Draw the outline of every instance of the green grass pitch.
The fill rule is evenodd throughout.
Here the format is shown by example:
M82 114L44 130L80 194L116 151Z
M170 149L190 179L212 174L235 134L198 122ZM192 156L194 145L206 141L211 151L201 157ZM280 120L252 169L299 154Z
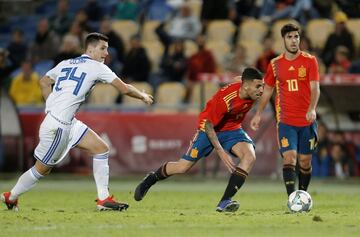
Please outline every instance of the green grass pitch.
M225 179L216 180L210 179L206 180L190 177L173 179L160 183L153 187L143 201L135 202L132 197L134 188L141 178L134 180L114 179L110 181L111 192L120 200L129 201L130 207L126 212L99 212L95 210L95 185L91 177L84 179L55 179L51 176L40 182L31 192L22 196L19 204L20 212L7 211L3 204L0 210L0 236L14 237L21 236L31 237L50 236L54 237L61 236L81 237L100 236L151 236L204 236L208 237L233 236L359 236L360 230L360 180L338 182L321 180L313 180L309 191L314 201L313 209L310 213L298 214L290 214L286 207L286 199L282 182L263 179L259 180L250 178L234 199L240 201L240 208L238 212L229 214L215 212L216 205L227 183ZM16 180L0 180L0 191L5 191L12 187Z

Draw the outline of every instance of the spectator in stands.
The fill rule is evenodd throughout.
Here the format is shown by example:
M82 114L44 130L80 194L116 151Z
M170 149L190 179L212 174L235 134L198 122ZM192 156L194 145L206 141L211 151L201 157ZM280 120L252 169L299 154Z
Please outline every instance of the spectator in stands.
M145 20L149 20L162 21L160 22L166 21L166 19L172 15L174 10L173 9L167 2L167 0L142 0L139 5L140 11L140 22L142 22Z
M232 45L236 45L239 33L241 23L248 18L254 18L258 16L259 12L259 8L257 5L256 0L228 0L228 17L234 24L236 26L232 41Z
M203 27L202 34L206 33L206 31L208 23L214 20L227 20L229 16L229 1L227 0L203 0L203 2L201 12L201 16L200 16Z
M330 72L328 73L347 73L349 68L350 68L351 63L348 57L349 57L349 53L348 49L344 46L341 45L336 48L334 60L331 64L328 71Z
M331 151L330 154L332 159L330 175L338 178L343 179L349 176L347 169L346 159L345 152L343 148L340 144L335 144L331 147Z
M334 60L335 52L335 51L337 47L341 45L346 47L349 51L349 58L352 59L354 54L355 49L354 48L353 37L351 33L349 31L346 26L347 16L344 12L338 12L334 15L335 27L335 32L329 35L326 41L325 47L323 48L321 57L323 61L327 68Z
M65 35L71 35L77 37L80 43L81 49L82 47L83 49L86 36L89 33L84 29L83 29L80 22L76 21L74 21L71 25L69 32Z
M246 61L247 56L247 52L245 47L243 45L239 44L237 44L236 48L234 53L230 53L230 54L226 56L223 65L225 71L231 72L236 74L241 75L244 69L248 67L250 67L249 66Z
M206 41L205 36L201 35L197 37L196 42L198 47L198 51L193 55L190 58L188 64L188 69L187 73L188 77L186 82L187 92L185 97L185 101L188 102L190 98L192 91L192 89L195 83L199 82L199 74L202 73L215 73L216 71L216 62L212 52L205 48Z
M86 5L84 9L85 12L88 17L88 20L93 21L100 21L104 14L103 11L102 7L99 4L97 0L88 0Z
M312 5L312 0L285 0L281 1L269 0L265 0L262 16L262 20L268 22L272 22L277 20L286 18L295 19L301 23L302 25L306 25L308 20L313 18L317 18L319 15L315 8ZM280 6L279 2L282 3Z
M29 50L31 60L34 64L42 60L50 59L54 58L57 53L58 53L58 49L60 42L59 38L49 27L48 20L44 18L45 19L42 19L38 22L37 31L35 38L35 40L30 47L30 52Z
M12 80L9 93L10 97L12 98L16 105L37 105L42 103L43 99L41 91L39 84L39 75L32 70L32 66L30 61L24 61L21 66L21 73L19 74Z
M100 30L99 28L100 33L104 34L105 35L109 38L108 45L109 43L109 47L116 49L118 61L123 62L125 52L124 45L122 38L113 31L111 27L111 23L110 19L106 18L105 18L101 21L100 26Z
M116 19L121 20L131 20L136 21L139 13L139 7L137 3L133 0L122 0L117 3L115 12L113 17Z
M77 57L81 55L81 51L79 39L75 36L68 34L67 36L66 34L62 40L62 43L60 48L60 52L55 56L54 61L54 65L56 65L62 61L68 59Z
M350 1L346 0L336 0L336 3L339 8L343 11L344 11L346 15L347 15L351 18L359 18L360 16L360 4L359 0L354 0Z
M57 12L49 18L50 26L51 24L51 29L55 31L58 35L63 35L68 31L72 21L72 19L70 16L68 9L68 1L66 0L59 0L58 3L57 8Z
M258 68L261 72L265 73L268 65L270 63L271 59L275 58L278 55L274 52L273 47L273 40L271 36L269 35L265 37L265 38L263 41L263 51L261 55L259 57L256 62L256 68ZM303 41L300 41L300 45L301 43Z
M259 16L260 20L267 22L271 22L273 19L272 20L272 15L276 12L282 11L284 9L294 4L295 0L264 0L262 6L260 10Z
M330 143L328 137L327 138L328 132L326 127L323 123L319 123L318 126L318 137L317 152L313 154L312 163L312 174L315 176L321 177L325 177L329 176L330 168L331 158L329 154L329 149Z
M199 20L192 14L191 9L187 4L183 4L180 8L178 14L172 19L168 22L169 26L169 30L167 31L164 29L166 22L161 23L156 29L156 32L160 40L164 46L166 51L167 51L171 43L178 39L183 40L195 40L198 35L200 34L201 30L201 24Z
M7 50L3 48L0 48L0 92L2 88L5 88L7 91L9 87L11 82L10 73L11 75L12 71L16 69L16 67L8 58L9 54Z
M92 32L94 30L89 24L89 18L85 10L83 9L82 9L78 11L75 16L74 22L78 22L83 31L90 32Z
M114 72L118 75L120 75L123 67L122 63L118 60L117 55L116 49L109 47L108 50L109 55L105 58L105 62L104 63Z
M163 76L165 81L169 81L182 82L187 69L187 58L186 58L184 50L185 50L184 41L180 40L176 40L171 46L169 51L165 51L162 59L160 67L161 67Z
M334 12L337 7L336 0L314 0L313 3L314 6L318 13L320 18L331 18L332 16L331 14Z
M141 42L140 36L136 35L131 37L130 44L130 49L125 56L123 64L122 76L126 82L147 82L149 77L151 67L150 62L146 50L142 47Z
M345 135L342 131L338 131L333 135L332 140L333 145L332 145L330 154L332 159L331 170L331 175L335 175L336 177L343 178L351 176L354 176L357 171L356 168L356 148L355 144L351 141L347 140Z
M20 66L22 62L26 59L28 47L24 40L24 35L22 30L20 29L15 29L12 33L11 41L7 47L9 53L9 57L16 67Z

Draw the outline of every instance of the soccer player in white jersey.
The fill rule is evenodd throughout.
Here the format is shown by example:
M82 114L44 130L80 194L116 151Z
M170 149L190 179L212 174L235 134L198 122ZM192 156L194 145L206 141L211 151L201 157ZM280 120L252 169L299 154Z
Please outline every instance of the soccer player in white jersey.
M39 180L49 173L54 166L64 159L69 150L74 147L80 148L90 153L93 157L93 173L97 188L97 210L115 210L120 211L128 209L128 204L117 202L108 192L109 172L108 160L109 154L109 147L96 133L74 117L77 110L93 86L98 82L110 83L123 94L142 100L145 104L153 104L153 99L152 95L140 91L133 86L125 83L120 79L103 63L108 53L108 37L99 33L91 33L86 37L85 44L85 54L77 58L62 61L55 67L46 73L46 75L40 80L40 84L43 96L46 101L46 115L40 127L39 134L40 141L35 150L34 155L36 162L34 166L20 176L15 186L8 192L3 192L0 198L4 202L8 209L18 210L18 197L33 188Z

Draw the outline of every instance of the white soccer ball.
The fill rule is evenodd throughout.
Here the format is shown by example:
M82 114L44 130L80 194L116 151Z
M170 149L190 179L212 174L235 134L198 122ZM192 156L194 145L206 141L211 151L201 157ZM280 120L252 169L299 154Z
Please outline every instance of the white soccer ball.
M311 197L310 194L305 191L301 190L297 190L295 191L289 195L288 202L287 206L291 212L309 212L311 209L313 205L313 202Z

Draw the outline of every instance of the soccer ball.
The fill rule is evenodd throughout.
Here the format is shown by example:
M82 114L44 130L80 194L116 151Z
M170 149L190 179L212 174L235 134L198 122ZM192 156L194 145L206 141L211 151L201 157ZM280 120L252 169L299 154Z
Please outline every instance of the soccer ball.
M293 212L309 212L311 209L313 205L313 202L311 197L310 194L305 191L301 190L297 190L290 194L290 195L288 199L288 203L287 205L290 211Z

